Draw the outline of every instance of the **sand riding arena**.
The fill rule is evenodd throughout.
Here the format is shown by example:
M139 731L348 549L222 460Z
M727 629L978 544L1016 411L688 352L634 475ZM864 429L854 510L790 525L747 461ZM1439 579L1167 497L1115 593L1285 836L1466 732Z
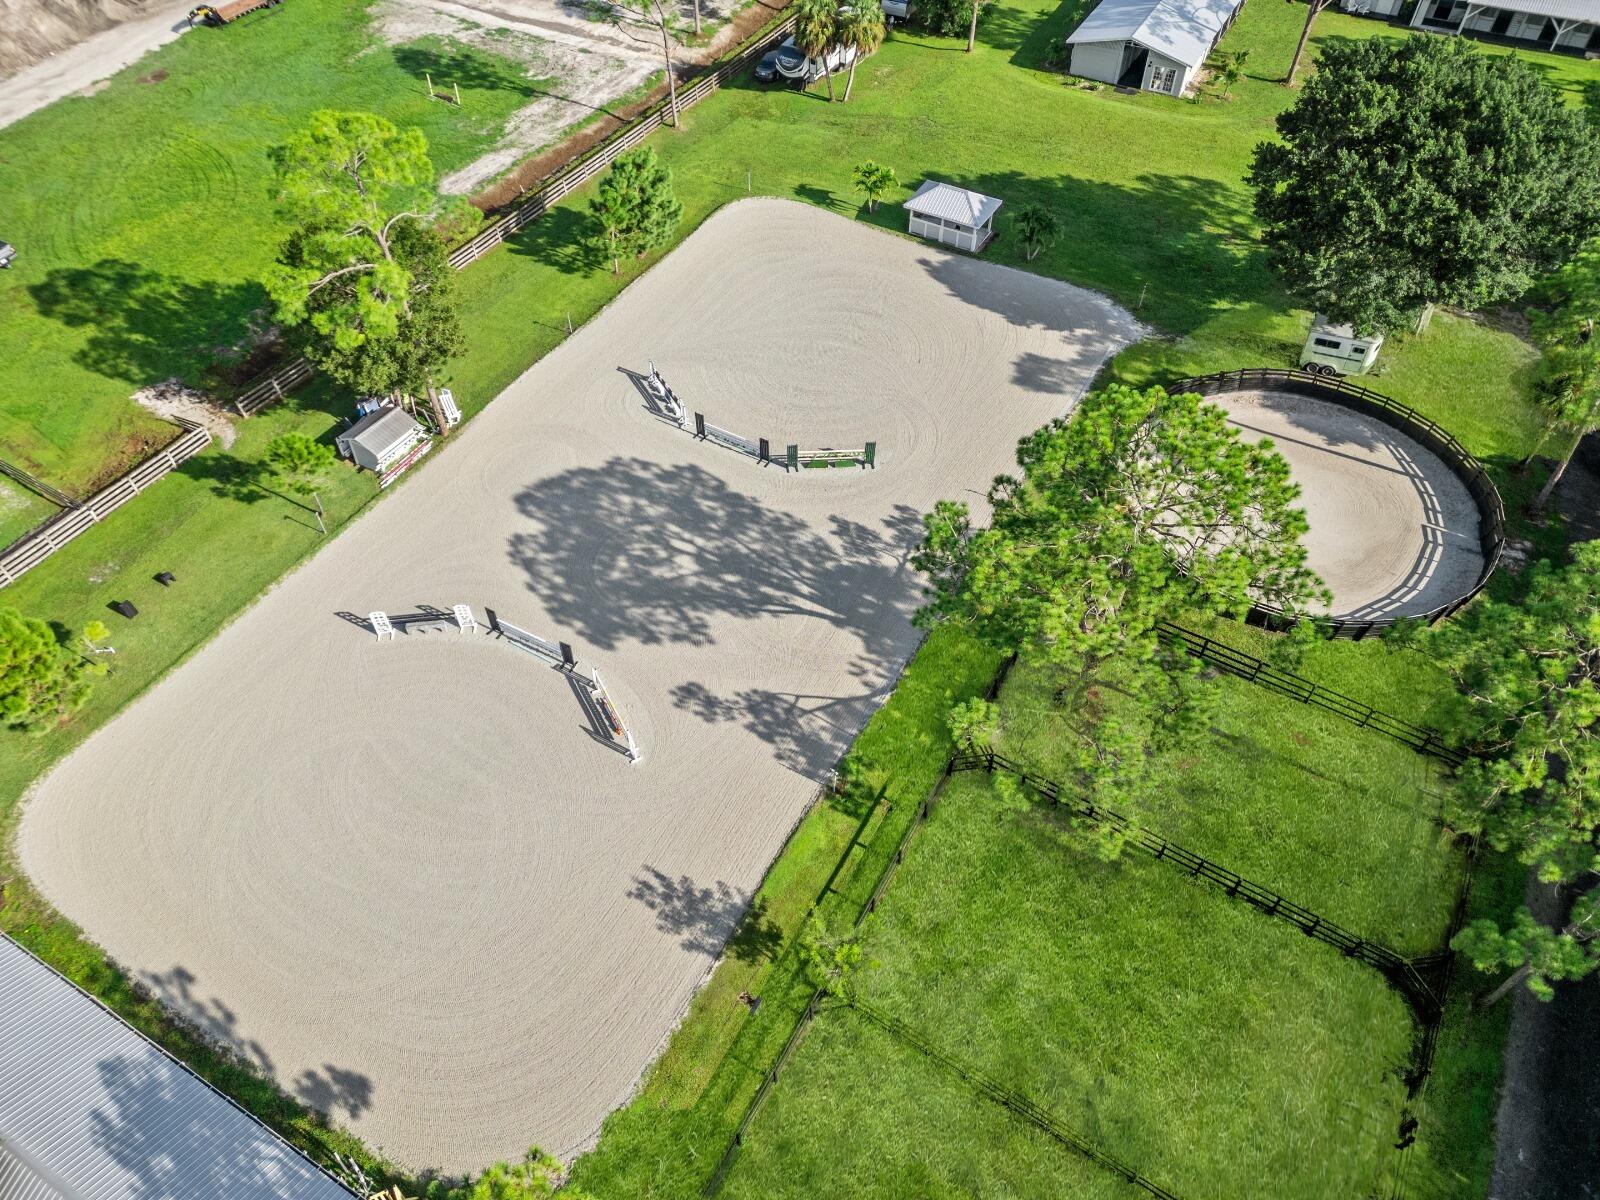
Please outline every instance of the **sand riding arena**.
M924 512L940 497L979 497L993 476L1012 467L1017 438L1070 408L1108 356L1142 332L1125 311L1082 289L916 243L797 203L753 199L724 208L610 307L510 387L439 456L63 763L32 795L18 835L23 864L48 898L169 1004L402 1164L468 1170L536 1144L563 1154L579 1149L628 1093L690 1000L785 837L914 650L919 582L908 561ZM875 465L792 470L741 449L741 439L815 448L876 446ZM697 439L648 395L651 359L683 405L732 437ZM623 717L642 757L619 754L607 712ZM493 629L497 621L549 641L547 655ZM396 637L374 637L368 613L395 617Z

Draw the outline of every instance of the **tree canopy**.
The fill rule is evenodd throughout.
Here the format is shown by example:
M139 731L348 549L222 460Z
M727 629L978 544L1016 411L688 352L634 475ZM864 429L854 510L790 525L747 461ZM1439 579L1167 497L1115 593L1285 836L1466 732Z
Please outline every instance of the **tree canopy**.
M658 162L653 148L644 147L618 157L599 184L590 208L598 226L592 242L613 262L613 272L619 272L622 256L637 257L666 242L681 219L683 210L673 191L669 169Z
M1578 544L1568 566L1539 563L1529 570L1526 595L1518 601L1484 597L1426 635L1426 647L1456 683L1460 700L1449 724L1472 757L1460 769L1447 816L1454 828L1479 835L1493 848L1515 854L1548 882L1571 880L1600 866L1595 833L1600 824L1600 579L1600 541Z
M922 622L957 621L990 646L1044 660L1074 661L1086 655L1102 658L1154 645L1156 624L1188 609L1242 617L1257 599L1295 612L1326 594L1308 567L1301 538L1308 527L1286 462L1268 442L1249 444L1227 423L1224 412L1196 395L1114 385L1086 397L1072 417L1057 420L1020 441L1018 455L1021 476L999 476L988 492L994 520L988 529L974 529L966 502L942 500L925 519L925 537L913 561L929 576Z
M1543 510L1585 435L1600 427L1600 310L1600 238L1594 238L1539 288L1545 307L1535 312L1531 335L1544 352L1534 393L1549 419L1540 446L1559 428L1570 435L1566 450L1532 506L1535 511Z
M1431 303L1478 307L1520 295L1569 256L1600 216L1600 132L1582 112L1569 108L1532 68L1514 56L1485 53L1465 40L1419 35L1400 41L1379 37L1329 45L1294 105L1276 119L1282 140L1258 145L1250 174L1269 258L1292 292L1338 321L1348 321L1364 332L1395 327Z
M456 272L449 266L447 248L438 234L421 222L405 218L394 225L389 241L394 263L409 275L407 302L396 315L395 331L391 336L369 330L356 346L342 345L340 337L321 334L310 321L300 327L302 352L323 372L360 395L383 395L399 392L418 396L443 375L449 361L465 348L465 335L459 315ZM314 317L331 309L350 309L358 276L350 275L333 281L308 298L307 311ZM299 258L292 238L284 253L285 262Z
M264 281L280 319L291 325L306 323L335 349L349 353L371 339L395 338L409 304L413 280L409 267L396 255L396 226L423 218L421 210L408 207L434 175L422 133L415 129L401 130L373 113L321 111L312 114L306 127L273 152L280 214L293 228L278 261Z
M1102 804L1134 803L1158 753L1192 735L1207 710L1198 661L1160 639L1158 625L1192 610L1242 617L1257 599L1296 612L1326 594L1306 563L1301 538L1307 527L1286 462L1269 443L1245 443L1217 408L1194 395L1115 385L1086 397L1072 417L1051 423L1020 442L1020 476L1001 476L989 489L992 525L977 530L965 502L941 501L925 519L925 536L912 561L929 577L919 623L956 622L983 643L1060 671L1054 699L1074 713L1072 743L1063 747L1082 791ZM1118 852L1123 836L1109 826L1091 823L1081 831L1108 857ZM1128 702L1109 704L1106 688Z
M75 712L87 698L90 688L85 662L62 646L47 622L25 616L12 608L0 608L0 725L18 731L41 732Z

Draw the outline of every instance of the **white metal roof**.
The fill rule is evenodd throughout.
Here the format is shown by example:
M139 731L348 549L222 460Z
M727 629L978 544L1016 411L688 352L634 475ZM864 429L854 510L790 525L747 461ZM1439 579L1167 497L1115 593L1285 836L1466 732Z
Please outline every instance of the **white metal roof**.
M1505 10L1553 18L1559 20L1578 20L1600 25L1600 0L1473 0L1474 7Z
M1102 0L1066 40L1071 44L1131 41L1191 67L1197 67L1206 59L1215 41L1244 0Z
M409 436L421 426L398 406L389 405L369 414L349 429L338 435L337 440L347 443L357 443L379 455L383 452Z
M0 1196L45 1200L351 1200L351 1193L266 1127L72 984L6 937L0 938Z
M980 227L1003 206L999 199L930 179L924 182L913 196L903 204L904 208L920 215L939 218L974 228Z

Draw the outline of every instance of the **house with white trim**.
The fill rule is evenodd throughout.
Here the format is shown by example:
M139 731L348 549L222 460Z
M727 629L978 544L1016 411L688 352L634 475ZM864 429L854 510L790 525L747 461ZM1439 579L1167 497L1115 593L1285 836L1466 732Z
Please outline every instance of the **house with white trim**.
M1071 51L1070 73L1114 85L1179 96L1198 81L1199 71L1236 16L1244 0L1102 0L1066 39Z
M1520 41L1545 50L1600 54L1600 0L1417 0L1409 22L1413 29L1451 34L1483 35L1491 38ZM1408 0L1340 0L1345 12L1386 17L1401 17Z

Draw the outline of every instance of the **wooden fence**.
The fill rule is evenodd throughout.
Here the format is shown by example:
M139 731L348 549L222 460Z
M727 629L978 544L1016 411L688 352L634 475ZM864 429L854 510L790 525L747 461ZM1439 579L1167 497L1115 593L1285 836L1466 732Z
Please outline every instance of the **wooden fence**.
M106 487L47 521L0 553L0 587L8 585L25 573L203 449L211 440L209 432L201 426L180 420L185 432Z
M1455 613L1481 591L1496 568L1505 545L1505 517L1502 499L1486 470L1456 438L1423 414L1384 395L1356 385L1296 370L1249 368L1181 380L1168 386L1168 391L1214 395L1243 390L1285 391L1335 404L1372 416L1425 446L1439 457L1469 490L1480 513L1479 540L1483 563L1474 585L1465 593L1422 614L1360 618L1312 618L1332 637L1357 640L1405 621L1421 621L1431 625ZM1282 609L1269 604L1256 604L1247 617L1252 623L1279 630L1291 622Z
M78 502L69 496L27 472L3 460L0 460L0 473L11 478L29 490L62 508L76 507Z
M1436 1018L1442 1006L1442 993L1437 990L1437 978L1449 958L1448 952L1408 958L1382 944L1353 933L1309 909L1137 824L1116 812L1081 799L1065 796L1060 783L1031 774L1021 765L993 751L970 751L957 754L949 768L956 772L978 770L1008 773L1038 797L1077 816L1121 833L1130 845L1224 891L1229 898L1240 900L1268 916L1296 926L1302 933L1378 970L1414 1006L1423 1025Z
M1157 635L1164 641L1182 646L1186 652L1223 672L1342 718L1361 728L1370 729L1399 742L1419 752L1459 767L1467 755L1445 743L1439 731L1415 724L1295 674L1278 669L1266 661L1167 621L1157 625Z
M663 100L593 147L568 162L534 194L450 253L449 264L459 271L533 224L563 198L586 185L609 167L615 159L640 145L651 134L670 122L670 100ZM780 42L793 27L794 16L786 16L748 40L743 47L710 72L677 92L677 108L680 113L707 98ZM284 393L306 382L314 371L304 358L292 361L258 381L238 397L234 404L242 416L248 416L283 398Z

